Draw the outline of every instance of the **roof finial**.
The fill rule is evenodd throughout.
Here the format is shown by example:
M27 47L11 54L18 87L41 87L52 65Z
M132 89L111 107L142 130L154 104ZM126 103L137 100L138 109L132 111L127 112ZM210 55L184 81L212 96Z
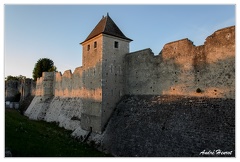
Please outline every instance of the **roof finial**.
M103 20L104 16L104 14L102 17Z
M109 13L107 11L107 16L109 16Z

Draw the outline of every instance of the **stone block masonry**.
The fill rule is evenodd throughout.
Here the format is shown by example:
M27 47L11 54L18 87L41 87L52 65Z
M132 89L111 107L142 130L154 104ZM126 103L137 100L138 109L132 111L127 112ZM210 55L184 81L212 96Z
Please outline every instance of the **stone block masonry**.
M37 79L35 97L25 114L33 119L39 120L54 121L59 123L59 125L71 130L76 130L74 134L85 135L90 131L101 134L104 130L117 104L124 95L177 95L218 98L235 98L235 27L229 27L217 31L207 38L203 46L195 46L189 39L184 39L166 44L159 55L155 56L150 49L145 49L137 52L129 53L129 42L133 41L124 35L108 15L103 17L85 41L81 43L83 47L83 66L76 68L73 73L69 70L65 71L63 75L59 72L45 72L42 77Z
M125 57L126 65L125 69L127 69L125 74L126 84L125 83L126 94L133 95L143 95L151 94L158 95L162 94L175 95L182 95L203 97L224 98L235 98L235 26L225 28L217 31L207 38L203 46L195 46L189 39L184 39L166 44L159 55L155 56L150 49L143 50L127 54Z
M99 142L102 150L109 152L115 156L119 157L203 157L235 157L235 100L231 99L177 96L165 95L158 96L146 95L137 95L133 96L126 96L118 105L100 141L90 137L93 141ZM213 151L214 155L205 155L200 153L205 150L206 152ZM215 151L220 149L223 152L228 152L231 154L219 154Z
M32 79L26 78L25 79L19 80L11 80L5 81L5 101L11 101L11 102L15 100L16 96L16 95L20 94L20 101L22 101L26 99L26 98L30 96L34 96L36 92L35 91L36 87L36 83Z

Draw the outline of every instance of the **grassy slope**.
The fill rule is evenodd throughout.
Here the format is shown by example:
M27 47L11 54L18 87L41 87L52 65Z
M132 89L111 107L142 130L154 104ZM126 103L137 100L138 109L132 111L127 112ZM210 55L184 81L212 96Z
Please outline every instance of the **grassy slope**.
M49 123L42 121L33 121L24 116L20 115L18 111L7 109L5 109L5 148L9 149L15 157L82 157L80 156L87 157L96 157L109 156L105 154L98 151L91 147L86 144L80 143L70 137L71 132L59 127L53 123Z

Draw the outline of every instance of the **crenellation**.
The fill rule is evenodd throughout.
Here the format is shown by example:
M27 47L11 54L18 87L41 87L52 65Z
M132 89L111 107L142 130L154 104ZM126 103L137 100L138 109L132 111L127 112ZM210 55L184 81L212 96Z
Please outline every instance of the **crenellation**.
M233 26L231 27L222 29L215 32L210 36L208 37L207 38L204 44L205 48L208 53L207 57L207 61L210 63L215 63L218 61L224 60L233 57L235 57L235 27Z
M53 96L53 92L54 82L53 83L54 79L54 72L43 72L42 77L42 88L41 86L42 90L42 94L40 95L45 96Z
M184 64L185 62L186 57L191 57L195 56L192 54L195 46L189 39L181 39L183 40L176 41L169 44L164 45L164 46L161 53L162 57L164 60L173 59L179 64Z
M41 77L39 78L37 78L36 92L36 96L42 96L42 87L43 83L42 85L43 78Z

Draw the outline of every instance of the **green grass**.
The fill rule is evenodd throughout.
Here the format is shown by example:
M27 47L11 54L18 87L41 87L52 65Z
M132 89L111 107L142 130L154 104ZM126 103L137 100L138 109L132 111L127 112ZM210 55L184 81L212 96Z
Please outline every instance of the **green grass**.
M53 123L49 123L42 121L36 121L30 120L26 117L22 115L16 110L5 109L5 149L10 150L14 157L103 157L110 156L96 150L85 143L81 143L75 140L70 136L71 132L59 127Z

